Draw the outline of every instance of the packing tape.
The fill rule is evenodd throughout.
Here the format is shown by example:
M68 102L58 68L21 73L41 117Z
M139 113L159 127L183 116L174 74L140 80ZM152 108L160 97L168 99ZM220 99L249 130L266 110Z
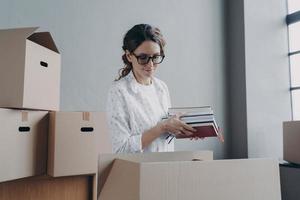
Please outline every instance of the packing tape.
M22 111L22 122L27 122L28 120L28 112L26 111Z
M90 121L90 113L88 112L84 112L82 113L83 115L83 120L86 121Z

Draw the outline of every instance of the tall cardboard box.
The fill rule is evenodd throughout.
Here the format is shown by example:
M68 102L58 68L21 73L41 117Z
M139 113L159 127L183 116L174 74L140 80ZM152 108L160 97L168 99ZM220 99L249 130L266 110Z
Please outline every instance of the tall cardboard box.
M103 154L99 154L98 161L98 195L99 195L106 181L112 167L115 159L123 159L131 161L148 162L163 162L180 161L203 160L213 160L213 152L211 151L177 151L175 152L160 152L138 153L132 153L110 154L107 153Z
M97 163L99 147L96 145L100 145L104 151L109 151L111 144L106 140L101 140L102 130L101 121L103 118L103 113L99 112L50 112L50 118L48 158L48 174L55 177L62 176L66 176L86 174L97 174Z
M283 159L290 162L300 164L300 121L286 121L288 122L283 122Z
M44 111L13 110L11 109L0 109L0 122L1 126L0 133L0 182L22 178L46 173L47 159L47 147L48 125L48 112Z
M214 200L226 199L235 200L281 200L279 173L279 166L277 161L266 159L223 160L203 161L182 161L160 162L144 162L116 159L110 173L100 194L100 200L113 200L117 199L128 200L181 200L185 199L190 200L197 200L201 199Z
M0 30L0 107L21 108L44 110L59 110L60 92L60 83L61 57L57 48L49 32L34 32L38 29L35 26L30 28L23 28Z

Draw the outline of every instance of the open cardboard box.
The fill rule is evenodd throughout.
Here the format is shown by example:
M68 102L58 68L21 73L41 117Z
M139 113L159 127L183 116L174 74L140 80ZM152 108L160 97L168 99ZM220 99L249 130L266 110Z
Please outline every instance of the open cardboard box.
M4 109L0 108L0 120L1 124L0 135L0 182L38 175L46 173L47 161L47 148L48 126L48 111L36 111L22 110Z
M28 28L21 28L0 30L0 107L20 108L24 108L42 110L59 110L60 90L61 56L49 32L35 32L38 27L30 27Z
M279 173L279 166L277 161L269 159L248 159L226 160L187 161L166 161L146 162L120 159L116 159L109 174L98 199L103 200L114 200L118 199L127 200L184 200L182 199L191 200L205 199L214 200L224 199L237 200L281 200Z

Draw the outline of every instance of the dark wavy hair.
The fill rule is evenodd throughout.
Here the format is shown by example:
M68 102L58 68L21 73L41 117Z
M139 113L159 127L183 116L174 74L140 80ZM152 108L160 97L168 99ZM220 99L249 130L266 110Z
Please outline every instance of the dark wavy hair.
M125 65L124 67L119 70L119 77L115 80L117 81L124 77L128 75L132 69L132 65L128 60L126 56L126 50L127 50L132 53L137 48L145 41L152 41L156 43L160 46L160 51L161 55L164 55L164 51L165 41L159 29L148 24L139 24L134 26L124 35L122 50L123 49L124 50L124 54L122 55L122 59Z

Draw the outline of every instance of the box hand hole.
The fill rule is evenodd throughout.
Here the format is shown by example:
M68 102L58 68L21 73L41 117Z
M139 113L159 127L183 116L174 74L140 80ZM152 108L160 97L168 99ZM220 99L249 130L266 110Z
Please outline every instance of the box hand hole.
M94 130L94 128L92 127L82 127L81 130L81 132L93 132Z
M48 63L46 62L40 61L40 65L44 67L48 67Z
M30 127L19 127L19 132L29 132L30 131Z

